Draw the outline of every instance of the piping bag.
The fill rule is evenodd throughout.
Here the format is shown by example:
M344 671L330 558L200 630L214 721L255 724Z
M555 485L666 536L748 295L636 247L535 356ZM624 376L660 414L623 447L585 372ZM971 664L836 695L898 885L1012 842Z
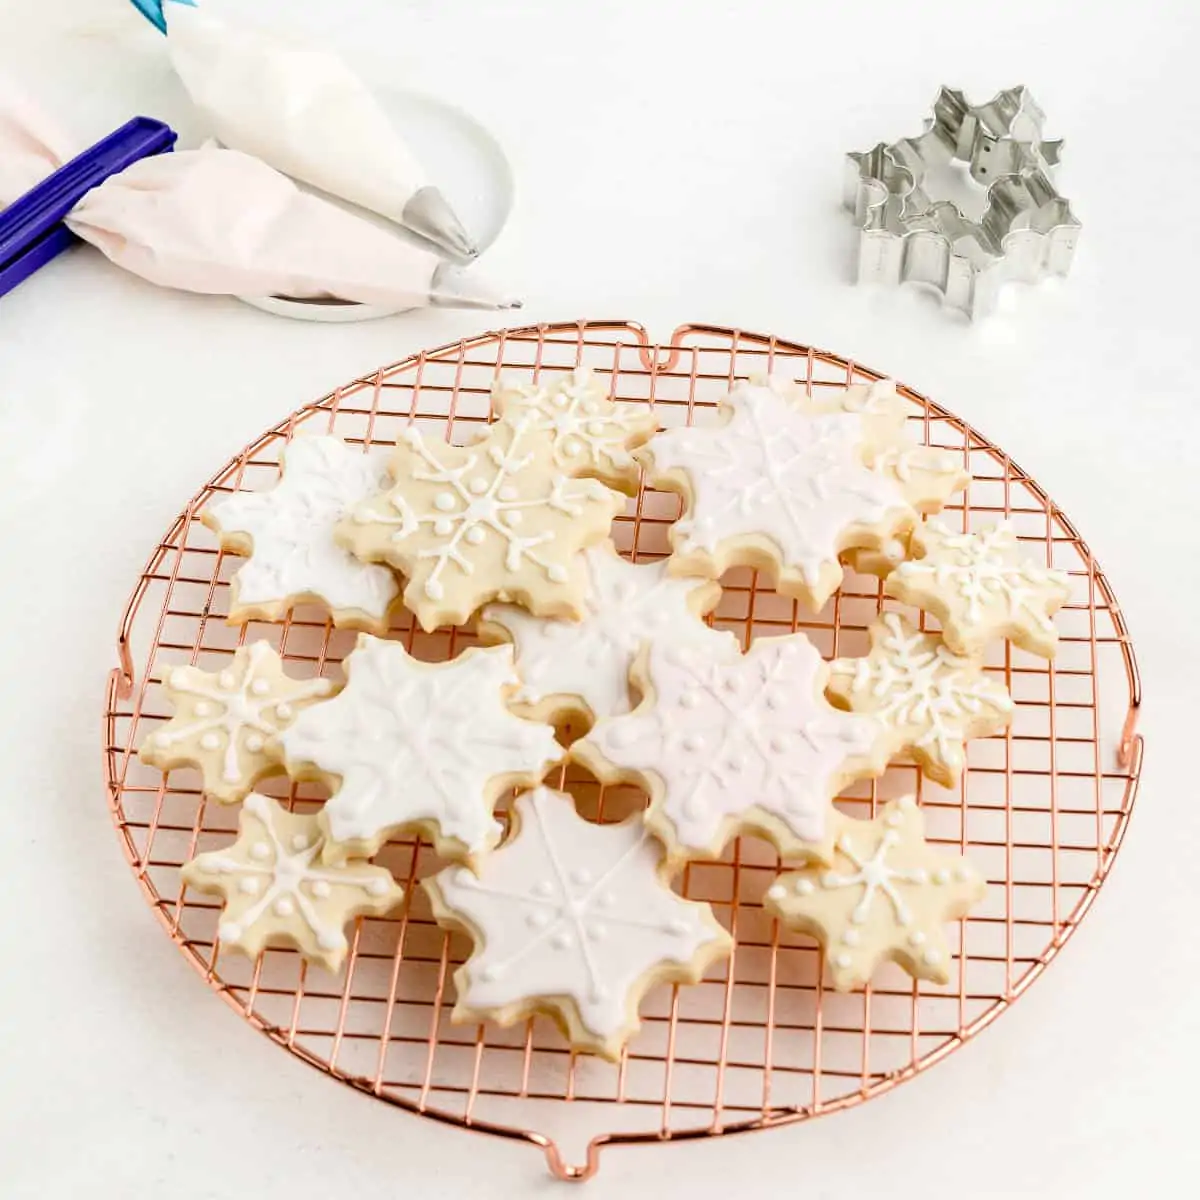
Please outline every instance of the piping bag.
M420 164L364 84L340 58L319 47L288 36L227 22L194 6L190 0L170 0L162 5L171 63L207 123L209 132L225 146L252 154L287 175L374 212L409 229L458 262L473 259L479 251L440 190L429 182Z
M489 309L516 307L518 303L488 291L451 263L329 202L300 191L292 181L259 160L235 150L206 146L140 160L86 193L63 221L71 231L99 248L114 263L157 284L201 293L326 298L405 307L438 306ZM10 88L0 88L0 207L16 199L72 158L78 148L26 99Z

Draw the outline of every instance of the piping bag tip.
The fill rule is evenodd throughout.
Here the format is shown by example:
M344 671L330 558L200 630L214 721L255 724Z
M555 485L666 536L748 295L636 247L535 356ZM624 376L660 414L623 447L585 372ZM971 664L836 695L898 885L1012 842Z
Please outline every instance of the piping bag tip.
M448 263L442 263L434 272L430 286L430 305L440 307L494 311L521 308L523 303L520 299L497 292L467 275L463 269Z
M406 203L401 213L401 220L406 227L459 260L470 260L479 256L479 249L464 229L459 219L440 190L432 186L426 186L417 190Z

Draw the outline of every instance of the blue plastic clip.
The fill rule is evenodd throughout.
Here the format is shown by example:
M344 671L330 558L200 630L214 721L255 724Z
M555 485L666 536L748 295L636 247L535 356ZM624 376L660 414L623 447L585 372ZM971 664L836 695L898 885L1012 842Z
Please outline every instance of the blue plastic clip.
M0 295L5 294L77 240L62 221L88 191L142 158L171 150L178 135L165 123L146 117L135 117L56 171L0 213Z

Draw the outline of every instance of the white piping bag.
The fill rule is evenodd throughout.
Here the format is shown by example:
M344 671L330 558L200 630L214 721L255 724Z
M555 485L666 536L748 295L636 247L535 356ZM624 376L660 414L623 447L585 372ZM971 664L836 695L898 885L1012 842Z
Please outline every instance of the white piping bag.
M460 261L474 258L479 251L442 193L427 180L423 169L367 88L341 59L317 46L246 26L233 25L186 3L164 4L169 54L174 68L217 139L225 145L253 155L286 174L397 222Z

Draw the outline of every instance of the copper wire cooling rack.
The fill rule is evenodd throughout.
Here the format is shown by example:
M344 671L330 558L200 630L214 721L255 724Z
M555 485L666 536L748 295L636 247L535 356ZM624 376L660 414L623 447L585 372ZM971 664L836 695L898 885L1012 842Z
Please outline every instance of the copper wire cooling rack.
M110 806L135 877L173 940L210 986L255 1027L306 1062L361 1091L414 1113L539 1146L557 1177L583 1179L597 1171L601 1147L770 1128L847 1108L879 1095L942 1059L1005 1011L1058 953L1091 905L1122 841L1139 777L1142 743L1134 731L1140 690L1132 647L1115 597L1086 545L1039 485L965 423L908 388L912 430L921 441L960 452L973 478L944 519L969 529L1008 515L1026 544L1072 576L1074 597L1058 619L1063 645L1053 664L999 644L989 662L1018 702L1008 734L970 743L969 768L955 791L931 785L903 762L838 803L864 817L885 797L915 789L926 812L930 837L962 849L989 877L987 900L960 928L951 986L918 985L889 967L863 992L840 996L824 988L815 942L780 929L759 903L779 864L774 852L754 838L738 839L720 863L692 864L679 879L685 894L709 900L736 940L735 954L695 987L655 989L643 1004L643 1028L617 1065L574 1055L544 1017L512 1029L452 1026L453 972L469 945L435 927L418 880L437 866L429 846L411 839L391 843L381 858L409 890L410 902L390 917L359 922L347 964L337 976L304 965L293 951L271 949L255 964L214 948L216 907L211 898L181 892L179 866L196 852L230 840L237 811L204 800L190 769L163 775L138 763L133 751L166 715L159 681L170 665L188 661L214 670L246 639L266 638L280 649L292 674L337 674L353 635L331 629L320 609L300 609L282 623L225 624L234 559L220 553L198 516L211 497L239 487L268 488L277 475L280 450L296 429L332 431L354 444L391 445L408 422L459 443L489 417L489 387L501 368L525 379L584 363L593 366L617 398L652 403L663 427L689 421L745 376L768 368L826 390L879 375L843 358L777 338L703 326L681 326L667 344L654 345L636 323L582 322L492 333L419 354L361 379L298 411L240 452L196 493L153 550L124 612L104 716L104 760ZM885 603L878 580L855 574L817 615L761 586L754 572L731 572L714 622L744 637L804 628L825 655L865 653L865 628ZM641 558L663 554L678 498L645 489L615 528L619 548ZM447 659L472 638L464 629L421 635L407 615L391 633L422 659ZM583 811L599 819L618 819L640 798L581 779L572 784ZM276 778L262 789L311 811L321 794ZM572 1166L559 1143L586 1146Z

